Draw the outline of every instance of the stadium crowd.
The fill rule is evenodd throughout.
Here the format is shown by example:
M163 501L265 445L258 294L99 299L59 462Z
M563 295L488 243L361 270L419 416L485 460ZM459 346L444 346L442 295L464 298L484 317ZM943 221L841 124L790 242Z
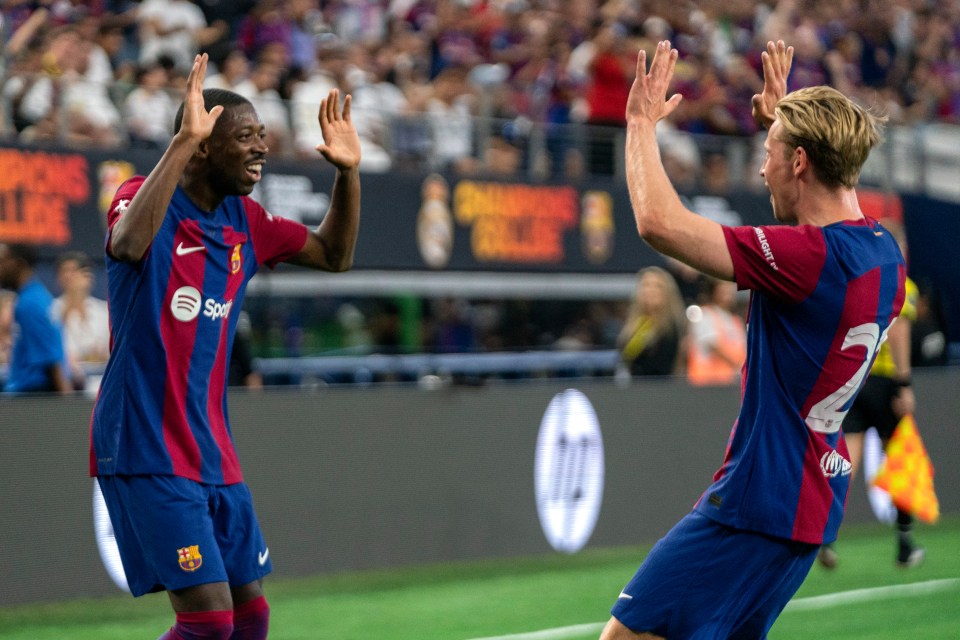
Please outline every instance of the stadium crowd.
M174 113L182 97L189 63L196 52L209 52L212 64L205 86L232 89L251 100L267 126L271 153L290 158L312 157L319 134L315 105L335 86L353 94L353 116L362 138L364 171L425 169L577 178L582 175L612 173L637 51L669 38L680 51L675 87L685 98L661 132L664 163L678 187L696 182L708 193L731 180L722 154L702 146L705 139L752 139L758 131L750 113L750 98L761 86L760 43L786 35L796 49L789 89L827 83L886 114L892 123L960 122L960 0L705 0L297 0L0 0L0 140L118 149L126 145L163 150L170 139ZM628 317L628 301L420 300L415 313L402 312L394 299L298 300L280 306L250 299L253 349L260 355L295 355L333 348L388 352L415 348L437 352L619 348L618 336ZM700 284L674 272L686 307L696 302ZM307 327L306 318L327 318L323 327ZM683 354L673 361L683 370Z
M624 108L638 50L668 38L680 49L676 88L685 98L663 135L702 134L751 137L756 131L748 100L761 84L759 52L767 40L787 36L797 49L789 89L826 83L888 115L893 123L941 121L960 124L960 3L955 0L706 0L698 3L669 0L249 0L2 0L0 136L29 143L55 139L74 145L165 147L193 54L208 51L214 67L207 85L231 88L252 100L269 128L272 153L314 156L317 99L335 85L354 95L354 112L364 147L364 170L379 171L407 167L514 173L521 165L542 175L571 176L612 172L613 131L624 126Z

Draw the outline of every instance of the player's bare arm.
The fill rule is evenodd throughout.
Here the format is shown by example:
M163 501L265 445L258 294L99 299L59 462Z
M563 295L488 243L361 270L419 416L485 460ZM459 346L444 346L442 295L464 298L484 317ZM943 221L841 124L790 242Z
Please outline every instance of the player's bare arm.
M360 188L359 165L361 156L360 141L350 115L351 95L346 95L342 111L339 110L339 90L335 89L321 102L318 116L323 142L316 147L317 151L337 169L332 192L330 206L321 224L309 233L303 249L289 261L295 264L330 271L345 271L352 266L359 225L360 209Z
M648 74L646 67L646 52L642 49L638 55L635 79L630 91L626 112L627 125L626 156L627 183L638 230L642 238L655 249L712 276L728 280L733 280L733 266L720 224L696 214L684 207L661 162L655 131L656 123L673 112L683 98L677 93L666 100L666 91L672 79L678 53L667 40L659 42Z
M793 47L788 47L780 40L775 43L771 41L767 43L767 50L761 53L764 78L764 86L761 94L757 94L752 97L752 114L754 119L761 128L769 129L775 118L775 109L777 102L787 94L787 80L792 64L794 51Z
M199 148L202 142L210 136L216 122L223 110L223 106L216 106L209 112L205 110L202 88L208 61L207 53L196 57L188 77L182 124L158 163L150 173L124 213L113 226L110 236L109 252L117 259L127 261L139 261L145 254L161 225L174 192L190 160Z
M899 382L909 383L911 376L910 352L911 326L909 318L901 315L890 327L887 334L887 340L895 367L894 378ZM911 386L907 384L900 388L892 403L892 409L899 418L915 412L915 396Z

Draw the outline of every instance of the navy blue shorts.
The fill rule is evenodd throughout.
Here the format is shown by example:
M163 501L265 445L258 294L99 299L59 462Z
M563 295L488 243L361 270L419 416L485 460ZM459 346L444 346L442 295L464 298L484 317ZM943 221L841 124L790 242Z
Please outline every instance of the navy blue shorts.
M172 476L102 476L98 478L113 527L124 571L133 596L164 590L177 590L206 583L227 582L233 588L260 579L271 571L272 565L254 510L248 487L243 483L222 486L202 484L188 479Z
M674 640L687 639L705 640L719 638L755 640L764 638L780 613L805 579L815 559L819 546L766 536L758 533L733 529L694 512L682 519L665 537L658 541L633 578L622 591L610 613L624 625L637 633L648 632Z

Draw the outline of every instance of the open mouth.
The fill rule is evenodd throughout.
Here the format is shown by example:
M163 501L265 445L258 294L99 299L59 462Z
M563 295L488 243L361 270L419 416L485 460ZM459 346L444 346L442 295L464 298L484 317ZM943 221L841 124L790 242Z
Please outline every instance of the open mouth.
M255 182L259 182L262 177L263 162L259 162L257 163L253 163L246 166L246 172L249 177Z

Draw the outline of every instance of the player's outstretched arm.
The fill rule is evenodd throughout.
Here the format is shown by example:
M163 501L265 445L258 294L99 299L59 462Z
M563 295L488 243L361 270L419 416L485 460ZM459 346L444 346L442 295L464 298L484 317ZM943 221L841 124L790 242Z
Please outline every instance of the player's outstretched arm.
M658 121L671 113L681 101L681 95L675 94L667 101L666 92L672 78L678 55L666 40L658 44L648 73L646 67L646 52L641 50L638 55L636 77L629 94L627 106L626 170L629 193L639 233L644 240L659 252L677 259L705 273L728 280L733 279L733 265L720 225L690 211L684 206L669 179L661 161L655 129Z
M321 103L318 116L324 142L316 147L317 151L337 169L332 191L330 207L318 228L308 233L306 242L302 250L290 262L303 266L330 271L345 271L352 266L359 225L360 211L360 186L359 167L361 152L359 137L350 115L352 98L349 94L345 97L342 112L339 108L339 89L333 89Z
M139 261L145 254L161 225L178 182L191 159L203 140L210 136L216 122L223 110L223 106L216 106L209 112L205 110L202 88L208 61L207 53L195 57L194 63L187 80L187 89L181 126L158 163L150 173L124 212L111 228L108 251L118 260Z
M752 98L752 114L754 119L760 127L767 129L771 126L775 118L775 108L778 101L787 94L787 80L792 64L794 50L792 46L788 47L780 40L775 43L771 41L767 43L767 50L761 53L764 76L764 86L761 94L755 94Z

